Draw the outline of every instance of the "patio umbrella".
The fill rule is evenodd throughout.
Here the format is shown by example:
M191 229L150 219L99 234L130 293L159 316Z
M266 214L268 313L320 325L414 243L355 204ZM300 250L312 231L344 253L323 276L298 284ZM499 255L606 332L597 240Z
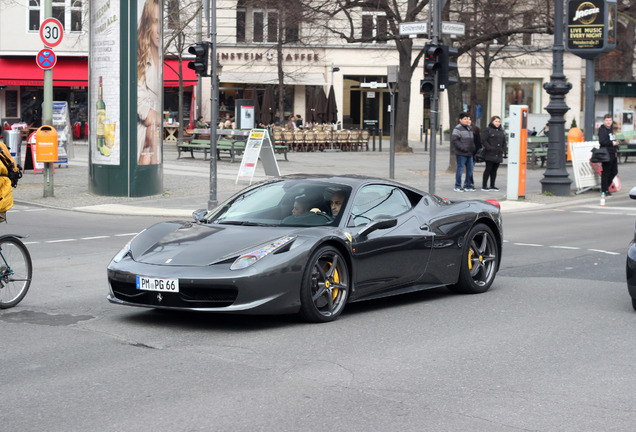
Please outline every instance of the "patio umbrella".
M275 117L276 111L276 103L272 86L268 86L265 91L262 104L261 111L261 122L266 125L268 125L273 122Z
M316 117L317 115L316 121L320 123L328 123L327 116L327 98L324 89L321 88L318 92L315 105L316 111Z
M253 91L254 95L254 111L255 127L259 127L258 123L262 123L261 118L261 111L259 102L258 97L258 92L255 90Z
M327 118L327 122L332 124L337 122L337 115L338 111L335 98L335 93L333 85L331 85L327 101L327 110L326 114Z
M314 93L313 89L310 89L308 93L307 101L306 102L305 121L310 123L314 123L316 121L315 118L315 100Z

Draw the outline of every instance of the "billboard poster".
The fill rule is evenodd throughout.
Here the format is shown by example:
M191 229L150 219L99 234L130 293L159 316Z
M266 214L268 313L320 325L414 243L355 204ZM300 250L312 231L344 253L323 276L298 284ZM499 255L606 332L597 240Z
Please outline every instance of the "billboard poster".
M161 5L160 0L139 0L138 6L137 59L137 151L136 160L138 165L155 165L161 163L163 122L162 117L163 75Z
M90 109L90 129L89 142L91 154L91 163L99 165L119 165L121 148L120 115L120 0L93 0L91 4L90 48L89 82L91 111Z

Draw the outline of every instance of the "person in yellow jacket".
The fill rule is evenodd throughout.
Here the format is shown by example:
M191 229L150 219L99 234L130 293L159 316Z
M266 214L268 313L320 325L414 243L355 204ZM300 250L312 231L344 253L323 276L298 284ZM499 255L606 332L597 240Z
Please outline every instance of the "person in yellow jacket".
M21 176L21 172L15 161L11 155L9 150L3 142L0 142L0 222L6 222L6 211L13 207L13 187L17 186L17 181ZM13 172L11 178L9 175L9 169Z

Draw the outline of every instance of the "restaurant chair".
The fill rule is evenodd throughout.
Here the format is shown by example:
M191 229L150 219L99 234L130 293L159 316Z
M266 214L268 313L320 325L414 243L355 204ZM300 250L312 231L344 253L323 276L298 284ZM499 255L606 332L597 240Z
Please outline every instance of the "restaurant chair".
M316 132L313 130L306 130L304 139L305 141L305 148L309 151L315 151L316 137Z
M305 151L305 142L304 131L301 129L297 129L293 131L293 137L294 145L296 149L296 151Z

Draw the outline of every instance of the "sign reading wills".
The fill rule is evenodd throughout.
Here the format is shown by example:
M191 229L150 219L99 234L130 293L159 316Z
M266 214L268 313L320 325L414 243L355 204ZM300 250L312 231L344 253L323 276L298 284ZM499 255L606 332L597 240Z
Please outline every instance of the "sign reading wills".
M568 0L567 7L567 50L583 58L593 59L612 50L616 47L616 0Z

